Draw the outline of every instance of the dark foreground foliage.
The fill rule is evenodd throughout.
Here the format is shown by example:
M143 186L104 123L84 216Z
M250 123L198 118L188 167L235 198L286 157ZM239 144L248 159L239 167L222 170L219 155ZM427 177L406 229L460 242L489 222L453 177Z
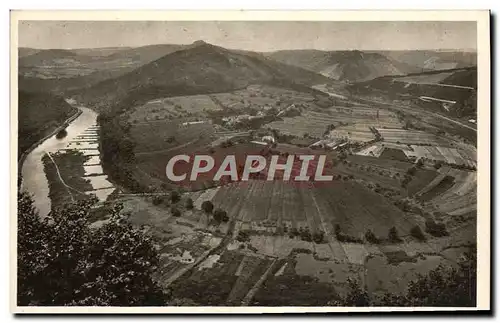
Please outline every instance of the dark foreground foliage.
M110 212L110 221L98 228L91 228L88 220L96 201L82 201L67 207L61 211L53 212L43 220L39 217L30 196L26 193L18 193L18 282L17 303L22 306L166 306L164 293L152 279L152 275L160 259L150 238L134 228L120 217L121 206L116 206Z
M422 275L417 279L408 284L408 292L405 294L399 294L387 293L378 297L370 297L366 291L354 280L349 280L350 292L345 298L332 301L329 305L336 306L391 306L414 307L476 307L476 252L475 248L471 248L458 262L456 267L441 266L431 271L426 275Z

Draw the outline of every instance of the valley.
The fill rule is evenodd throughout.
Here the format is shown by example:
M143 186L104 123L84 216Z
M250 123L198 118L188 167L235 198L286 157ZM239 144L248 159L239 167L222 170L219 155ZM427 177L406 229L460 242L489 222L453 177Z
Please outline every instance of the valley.
M21 171L27 188L35 195L41 215L94 194L98 201L95 208L104 210L92 219L96 229L108 221L105 209L121 204L126 223L151 236L160 261L154 273L154 280L170 295L170 306L326 306L352 292L348 280L353 279L374 298L389 293L405 294L411 281L441 266L457 266L458 258L476 243L477 191L477 82L474 55L467 53L455 60L445 53L418 52L286 50L267 53L237 51L199 41L187 45L156 45L140 47L64 50L19 49L20 124L19 141L21 152L78 109L83 115L68 125L65 139L49 138L30 154ZM225 156L234 155L240 172L243 159L248 155L279 156L282 163L290 155L327 155L324 174L333 176L332 182L267 181L265 172L254 175L249 181L213 180L213 171L202 174L194 181L171 182L164 171L168 161L176 155L211 155L218 167ZM34 87L56 98L43 104L49 108L61 107L56 115L34 107L35 94L23 92Z

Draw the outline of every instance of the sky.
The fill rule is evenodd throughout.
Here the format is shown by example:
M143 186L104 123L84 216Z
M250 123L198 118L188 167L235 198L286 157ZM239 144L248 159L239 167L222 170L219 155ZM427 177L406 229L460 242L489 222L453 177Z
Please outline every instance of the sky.
M371 21L315 22L299 21L293 22L207 21L45 21L19 21L19 46L46 49L58 49L113 47L133 47L154 44L189 44L197 40L203 40L209 43L228 48L258 51L270 51L286 49L351 50L397 50L420 49L469 49L473 50L477 49L476 22L442 21L437 22L425 21L415 22L403 21L387 22Z

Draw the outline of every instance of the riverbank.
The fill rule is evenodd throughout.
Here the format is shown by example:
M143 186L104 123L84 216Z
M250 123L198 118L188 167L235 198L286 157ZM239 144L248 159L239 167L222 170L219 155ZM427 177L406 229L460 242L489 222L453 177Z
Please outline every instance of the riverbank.
M22 189L30 193L33 197L35 206L39 210L39 214L42 218L51 212L51 204L49 184L42 158L48 154L55 154L60 151L66 151L76 149L86 156L90 156L94 159L93 164L100 164L99 153L97 149L89 150L88 145L82 137L89 133L95 133L97 114L93 111L85 107L79 106L78 109L82 113L75 114L53 132L55 132L66 126L67 135L63 138L57 139L54 133L51 137L47 136L46 140L42 142L28 154L23 162L20 170L22 174ZM92 185L94 179L84 175L85 180L90 180ZM93 186L89 191L94 191L95 187ZM86 194L87 190L80 190ZM98 138L94 139L97 143Z
M27 156L40 145L45 141L53 136L54 136L60 131L67 128L70 123L72 122L82 114L82 110L75 107L76 111L74 114L64 121L61 125L57 127L48 134L42 138L40 139L32 145L24 152L21 155L18 159L18 166L17 173L19 174L20 170L22 170L22 168Z
M69 203L90 198L85 192L93 189L89 181L84 178L85 172L83 165L89 156L84 156L81 152L73 151L62 153L46 154L42 159L44 166L44 171L49 184L49 197L51 201L51 208L55 209Z

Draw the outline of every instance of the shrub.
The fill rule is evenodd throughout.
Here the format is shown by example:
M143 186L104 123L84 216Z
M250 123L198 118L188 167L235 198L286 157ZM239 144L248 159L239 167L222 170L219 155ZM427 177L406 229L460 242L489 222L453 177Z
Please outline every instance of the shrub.
M187 198L185 205L186 209L190 210L194 208L194 206L192 198L188 197L190 198Z
M397 229L394 227L393 227L389 230L388 237L389 241L392 242L400 242L402 241L397 232Z
M152 201L153 205L159 205L164 201L164 197L162 196L157 195L155 196L154 196Z
M245 242L250 241L250 236L248 232L243 230L240 230L237 235L236 240L240 242Z
M181 214L180 210L175 207L172 207L171 210L172 216L176 217L180 217L181 215Z
M225 218L227 218L228 220L227 212L219 208L217 208L213 213L213 217L216 222L220 224L223 220Z
M213 203L210 201L204 201L201 206L202 210L206 213L211 213L213 211L214 207Z
M179 192L175 191L172 191L170 195L170 199L172 203L176 203L180 200L180 196Z
M446 227L444 223L438 223L431 219L430 219L425 222L426 228L426 232L436 237L438 237L447 236L448 234Z
M443 164L443 162L441 161L437 161L434 163L434 167L436 170L441 168Z
M301 231L300 236L303 241L311 242L312 241L312 237L310 232L307 228L306 230Z
M380 242L378 238L375 235L370 229L368 229L365 234L365 239L370 243L374 244L378 244Z
M325 233L322 231L318 231L314 233L312 238L315 243L319 244L324 242Z

